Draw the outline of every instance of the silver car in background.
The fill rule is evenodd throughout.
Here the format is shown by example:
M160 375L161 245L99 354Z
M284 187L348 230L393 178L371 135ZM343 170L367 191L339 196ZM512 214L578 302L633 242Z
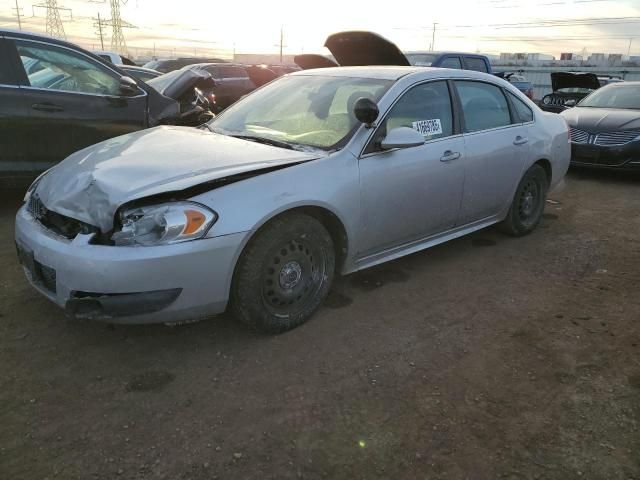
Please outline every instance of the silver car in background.
M563 117L543 112L511 84L490 75L469 71L407 67L345 67L303 71L283 77L247 96L202 128L160 127L111 139L73 154L33 183L16 218L16 241L21 261L33 286L72 316L124 323L178 322L222 313L229 306L238 319L264 332L281 332L302 324L316 311L328 293L335 273L349 274L435 245L497 223L509 234L519 236L531 232L541 219L547 193L563 179L570 161L568 130Z

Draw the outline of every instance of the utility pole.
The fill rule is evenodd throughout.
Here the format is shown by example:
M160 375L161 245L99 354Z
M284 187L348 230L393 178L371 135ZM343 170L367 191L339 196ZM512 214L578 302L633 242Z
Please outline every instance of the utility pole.
M21 19L21 9L18 4L18 0L15 0L15 4L16 4L15 8L12 10L15 10L18 22L19 30L22 30Z
M101 50L104 51L104 43L103 26L103 22L100 16L100 14L98 11L97 23L96 25L98 29L98 32L101 45Z
M628 49L627 56L630 56L632 41L633 41L633 37L632 36L629 40L629 44Z
M283 59L283 49L287 46L285 45L284 44L284 30L283 26L281 26L280 33L280 40L279 44L274 45L278 47L279 47L279 54L280 62L282 65Z
M435 21L433 24L432 39L431 46L430 50L433 51L434 49L435 40L436 28L437 24Z

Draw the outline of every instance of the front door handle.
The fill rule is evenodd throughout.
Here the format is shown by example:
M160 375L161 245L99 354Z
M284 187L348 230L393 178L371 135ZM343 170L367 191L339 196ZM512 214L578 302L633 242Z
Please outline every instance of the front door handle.
M64 110L65 109L61 106L50 103L46 102L48 103L37 103L32 105L32 109L47 112L60 112Z
M450 150L446 150L440 160L442 162L447 162L459 159L462 155L458 152L454 152Z
M527 137L517 136L513 142L514 145L522 145L527 143L528 141Z

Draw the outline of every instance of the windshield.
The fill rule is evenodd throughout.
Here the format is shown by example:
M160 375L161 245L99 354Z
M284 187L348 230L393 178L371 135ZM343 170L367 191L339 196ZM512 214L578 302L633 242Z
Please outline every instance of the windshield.
M627 85L615 84L595 91L579 103L579 106L584 107L610 108L625 109L640 109L640 85Z
M436 59L440 55L436 54L406 54L407 59L408 59L410 64L414 66L430 66Z
M297 75L299 76L285 77L273 82L232 106L209 124L215 132L228 135L257 137L285 142L289 144L310 146L330 150L343 145L351 136L360 124L353 114L353 106L359 97L367 97L377 102L393 82L389 80L342 77Z

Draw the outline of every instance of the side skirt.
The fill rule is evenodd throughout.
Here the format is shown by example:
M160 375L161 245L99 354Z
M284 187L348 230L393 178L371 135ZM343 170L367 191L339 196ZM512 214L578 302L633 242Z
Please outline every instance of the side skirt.
M357 259L353 267L347 271L342 274L347 274L367 268L389 261L423 250L468 234L495 224L502 220L501 215L495 215L460 227L456 227L450 230L397 246Z

